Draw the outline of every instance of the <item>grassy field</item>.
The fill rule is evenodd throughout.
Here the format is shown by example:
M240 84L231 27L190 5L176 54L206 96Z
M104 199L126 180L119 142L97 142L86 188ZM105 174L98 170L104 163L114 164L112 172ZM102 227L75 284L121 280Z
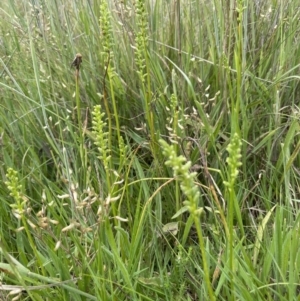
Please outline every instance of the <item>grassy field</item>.
M300 300L300 156L299 121L300 7L296 0L268 0L262 1L222 0L161 0L87 1L3 0L0 5L0 141L0 300L74 300L148 300L227 300L285 301Z

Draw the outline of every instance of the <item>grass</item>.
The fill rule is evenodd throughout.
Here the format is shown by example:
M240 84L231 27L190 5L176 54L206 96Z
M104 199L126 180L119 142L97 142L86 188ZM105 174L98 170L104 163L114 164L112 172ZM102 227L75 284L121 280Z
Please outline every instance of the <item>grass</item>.
M66 1L65 5L54 1L5 1L0 4L0 93L1 101L0 118L1 152L0 215L0 299L5 300L279 300L299 300L300 285L299 198L300 194L299 85L299 8L295 1L219 1L161 1ZM83 60L78 71L70 66L76 53L81 53Z

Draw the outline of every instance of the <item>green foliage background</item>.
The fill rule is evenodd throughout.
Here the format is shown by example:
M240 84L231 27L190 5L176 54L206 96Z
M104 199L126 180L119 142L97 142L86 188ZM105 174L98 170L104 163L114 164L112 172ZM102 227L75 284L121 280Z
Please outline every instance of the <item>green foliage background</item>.
M300 300L299 186L300 172L299 107L300 10L297 1L204 0L108 1L45 1L5 0L0 3L0 169L2 180L0 186L0 295L3 300L196 300ZM83 61L78 71L71 64L77 52L82 55Z

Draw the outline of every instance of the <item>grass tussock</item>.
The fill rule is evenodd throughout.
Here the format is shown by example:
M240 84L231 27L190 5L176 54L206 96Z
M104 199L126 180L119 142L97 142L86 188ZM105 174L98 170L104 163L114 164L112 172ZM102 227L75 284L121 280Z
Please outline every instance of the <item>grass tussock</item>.
M298 300L300 292L300 254L299 225L300 175L299 104L300 10L297 1L248 1L242 0L130 1L17 1L5 0L0 3L0 143L0 170L3 180L0 184L0 300L193 300Z

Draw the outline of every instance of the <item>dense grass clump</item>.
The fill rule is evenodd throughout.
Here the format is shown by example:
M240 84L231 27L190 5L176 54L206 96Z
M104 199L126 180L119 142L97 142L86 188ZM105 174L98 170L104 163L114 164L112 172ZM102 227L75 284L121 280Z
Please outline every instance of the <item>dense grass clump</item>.
M300 292L300 249L299 230L300 170L299 107L300 9L297 1L196 0L56 1L3 0L0 5L0 126L1 148L0 156L2 180L0 184L0 300L204 300L298 300Z

